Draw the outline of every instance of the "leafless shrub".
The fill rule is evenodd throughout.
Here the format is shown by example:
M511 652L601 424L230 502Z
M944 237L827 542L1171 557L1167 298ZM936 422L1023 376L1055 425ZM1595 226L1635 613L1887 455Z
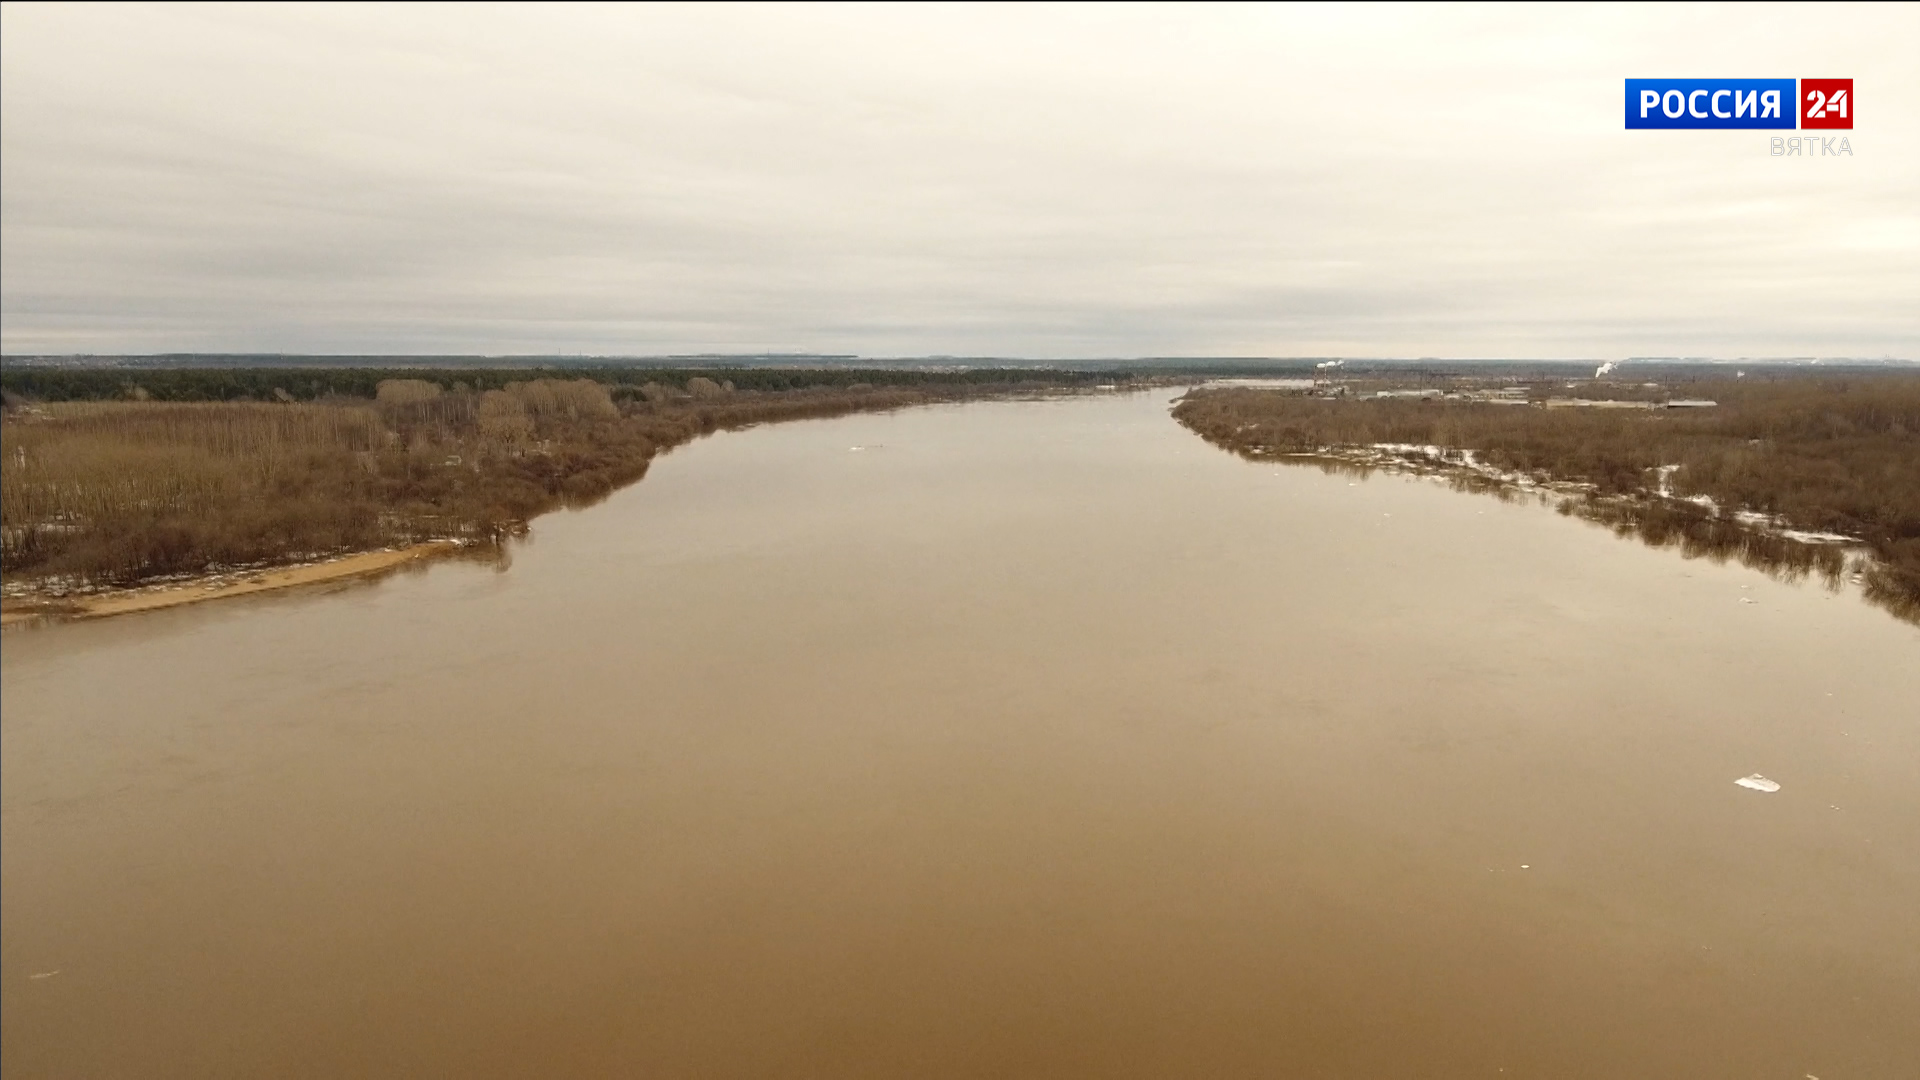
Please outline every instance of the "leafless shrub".
M525 440L532 434L533 424L520 398L504 391L490 390L481 395L478 407L478 428L481 439L496 443L516 444Z
M443 392L440 386L434 383L417 379L392 379L380 381L376 390L376 403L382 407L405 406L433 400L441 396Z

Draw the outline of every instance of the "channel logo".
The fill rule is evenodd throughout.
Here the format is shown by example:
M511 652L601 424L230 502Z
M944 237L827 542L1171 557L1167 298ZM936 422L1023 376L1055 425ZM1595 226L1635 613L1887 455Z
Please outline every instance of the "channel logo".
M1800 84L1800 128L1805 129L1853 129L1853 79L1801 79Z
M1625 127L1633 129L1852 129L1854 102L1853 79L1625 79Z

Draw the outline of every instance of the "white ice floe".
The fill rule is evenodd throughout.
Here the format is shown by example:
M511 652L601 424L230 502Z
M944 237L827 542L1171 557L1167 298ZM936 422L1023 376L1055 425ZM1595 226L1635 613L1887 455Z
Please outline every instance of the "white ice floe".
M1739 786L1752 790L1769 793L1780 791L1780 784L1756 773L1734 781Z
M1861 542L1860 538L1837 533L1790 529L1782 529L1779 534L1789 539L1808 544L1839 543L1856 544Z

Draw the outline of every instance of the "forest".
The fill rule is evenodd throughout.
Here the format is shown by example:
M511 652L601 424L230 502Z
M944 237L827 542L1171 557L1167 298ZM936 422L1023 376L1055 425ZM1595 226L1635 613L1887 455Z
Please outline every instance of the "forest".
M222 401L313 401L333 397L372 399L381 383L396 380L427 381L449 392L496 390L529 380L591 381L603 384L616 402L641 397L647 384L682 388L692 379L701 378L742 391L822 390L866 386L945 388L1032 386L1082 386L1126 381L1127 373L1026 368L912 369L761 367L678 368L594 365L572 367L526 368L503 366L443 367L304 366L206 367L55 367L14 364L0 368L0 390L14 397L42 402L141 400L181 402Z
M9 374L0 437L0 564L10 592L43 586L62 591L117 587L235 567L271 565L435 539L490 543L523 530L528 519L552 508L588 504L641 477L655 455L708 432L760 423L1046 389L1060 384L1035 380L927 379L891 386L809 382L804 389L746 389L699 374L671 382L655 370L640 385L610 385L588 378L529 377L527 372L448 372L360 381L367 372L281 371L264 395L259 372L142 372L134 390L90 395L126 372L55 372L64 378L32 381ZM249 391L237 400L226 395L237 386Z
M1191 393L1174 410L1180 422L1215 445L1249 455L1318 454L1401 444L1469 452L1485 467L1537 483L1577 484L1578 497L1562 501L1560 508L1657 545L1677 545L1690 554L1738 558L1753 566L1790 575L1816 571L1837 582L1849 550L1871 555L1857 567L1866 596L1909 621L1920 621L1920 375L1889 373L1697 379L1652 384L1581 384L1579 396L1659 404L1673 398L1713 401L1712 408L1543 408L1549 396L1569 393L1562 385L1522 387L1531 405L1500 404L1463 394L1435 400L1368 397L1340 393L1331 385L1301 392L1224 388ZM1856 541L1847 545L1795 539L1792 532L1837 534ZM1464 486L1486 487L1485 472L1460 476Z

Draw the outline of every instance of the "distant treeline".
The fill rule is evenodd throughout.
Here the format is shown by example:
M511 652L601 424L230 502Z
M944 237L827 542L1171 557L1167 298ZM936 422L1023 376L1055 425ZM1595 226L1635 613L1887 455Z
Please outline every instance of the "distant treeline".
M1620 410L1499 405L1465 400L1356 399L1228 388L1191 394L1175 408L1175 418L1211 442L1233 450L1261 455L1404 443L1475 451L1480 462L1533 478L1592 484L1586 499L1562 507L1658 544L1677 544L1694 553L1737 557L1774 570L1840 572L1841 554L1835 547L1795 542L1775 530L1750 528L1732 515L1741 510L1770 516L1798 529L1857 537L1876 559L1865 575L1867 595L1909 620L1920 621L1920 374L1887 374L1844 377L1723 378L1667 384L1671 396L1716 400L1716 408ZM1615 394L1603 383L1584 386L1581 397L1629 397L1638 384L1621 383ZM1698 495L1712 499L1714 508L1685 500ZM1671 498L1659 495L1663 466Z
M1124 382L1135 376L1123 372L1014 368L973 368L964 370L746 367L732 368L622 368L591 366L527 370L501 367L445 368L304 367L284 366L190 368L186 367L108 368L6 366L0 369L0 390L20 398L42 402L145 400L176 402L231 401L311 401L332 397L372 399L383 381L407 379L429 382L449 392L496 390L533 379L590 380L607 387L615 400L634 399L648 383L683 389L695 377L730 383L738 390L768 392L862 386L914 387L1073 386Z

